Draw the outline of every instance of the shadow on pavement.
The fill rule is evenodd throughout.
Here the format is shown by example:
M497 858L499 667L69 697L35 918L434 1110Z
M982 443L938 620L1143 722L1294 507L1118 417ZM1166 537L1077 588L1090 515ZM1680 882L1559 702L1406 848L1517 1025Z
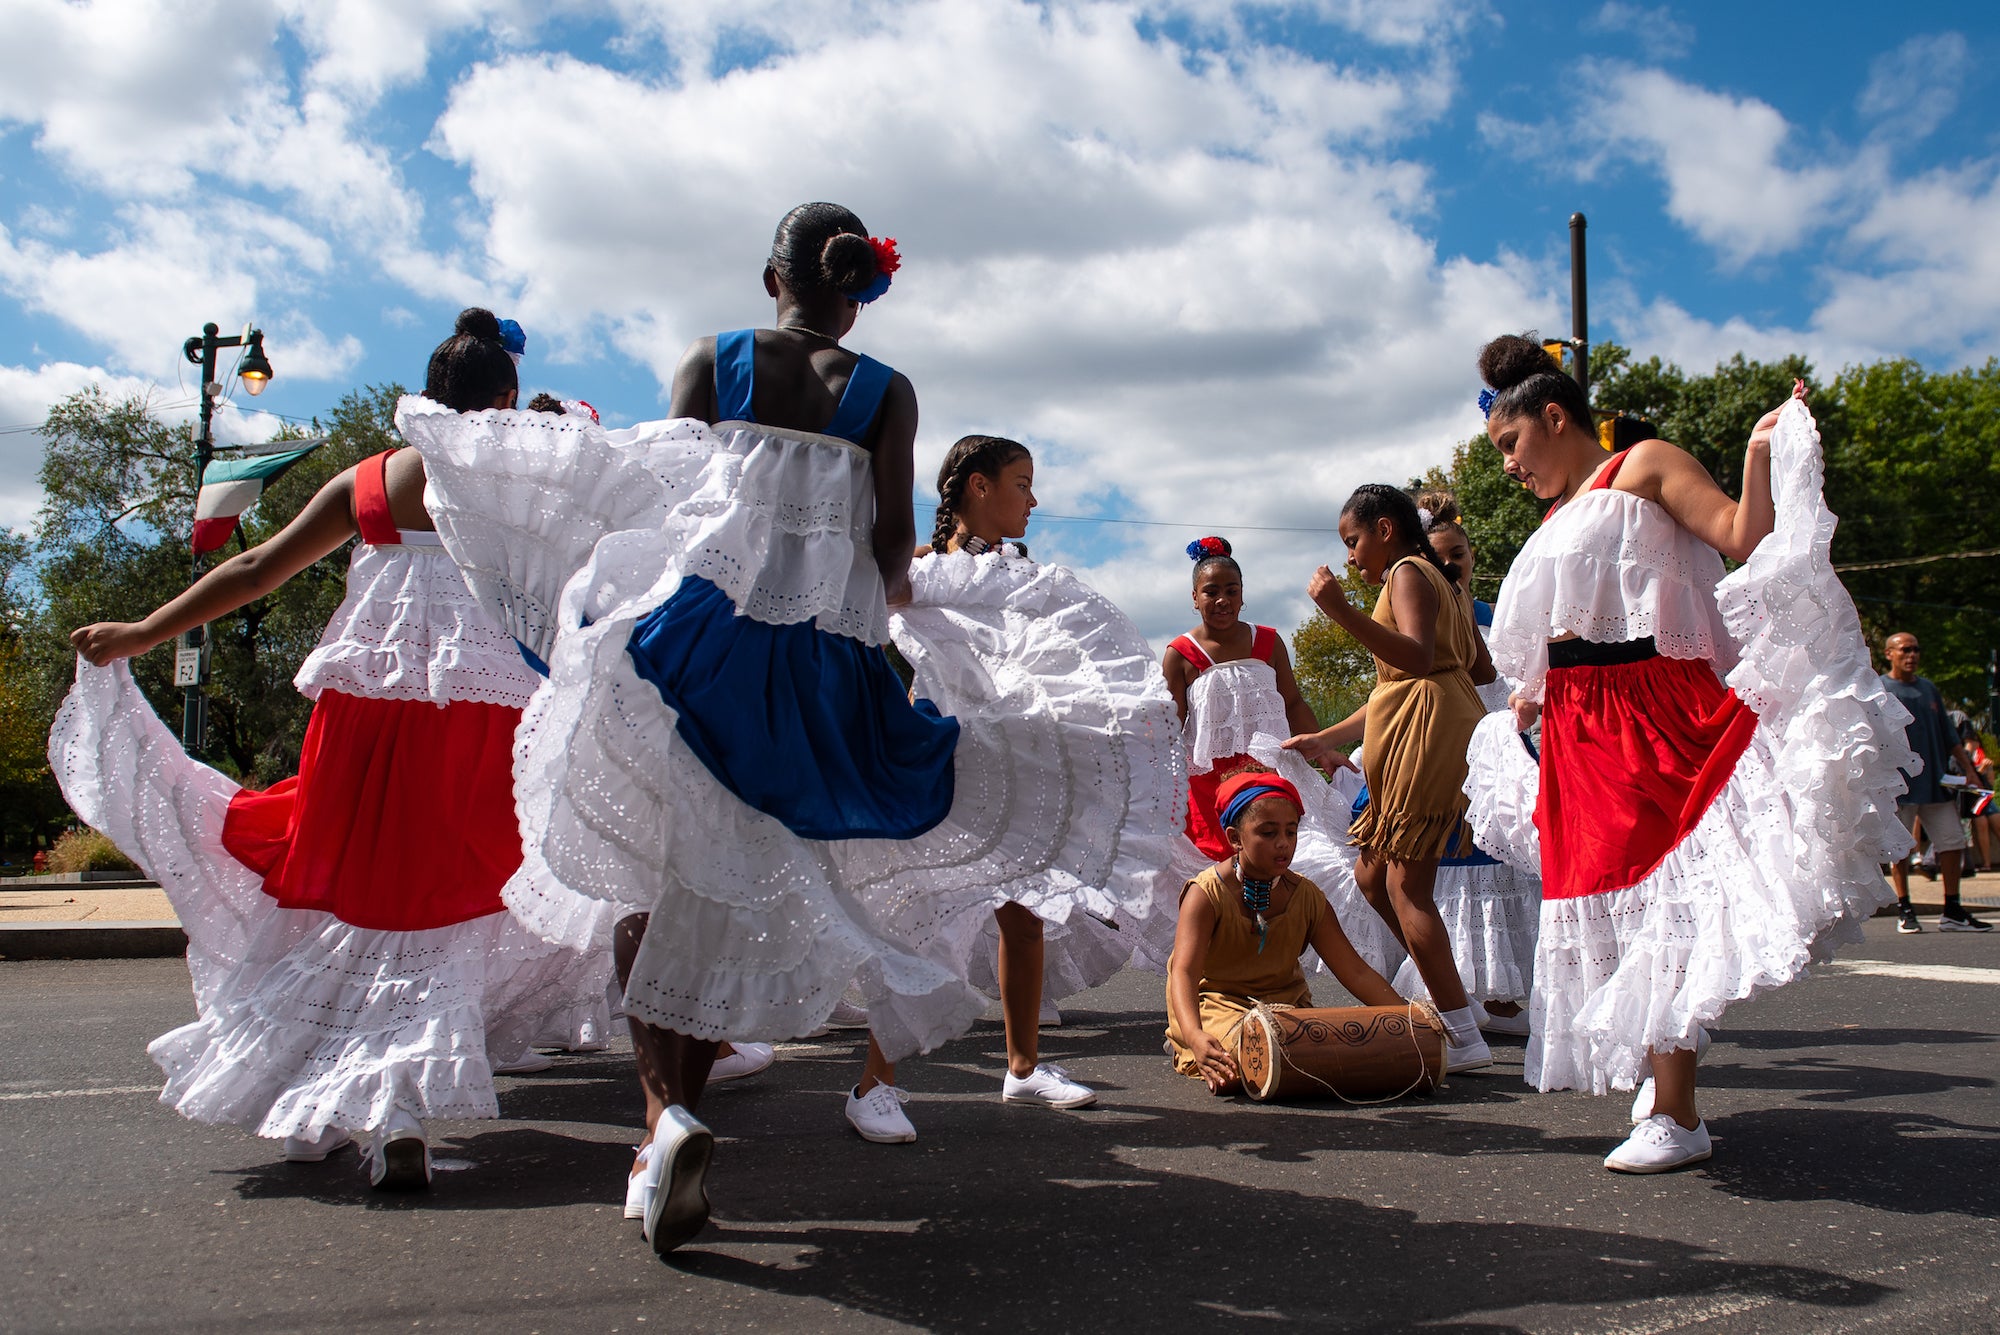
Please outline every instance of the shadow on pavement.
M2000 1194L1993 1185L2000 1176L2000 1126L1969 1125L1932 1115L1852 1110L1782 1108L1718 1118L1713 1125L1719 1148L1706 1173L1723 1190L1742 1197L1768 1201L1837 1200L1904 1214L1958 1213L1979 1218L2000 1218Z

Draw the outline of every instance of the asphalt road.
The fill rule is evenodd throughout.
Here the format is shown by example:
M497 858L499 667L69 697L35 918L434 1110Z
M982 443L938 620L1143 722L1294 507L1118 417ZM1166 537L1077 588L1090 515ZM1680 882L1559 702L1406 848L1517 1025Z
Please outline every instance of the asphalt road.
M2000 1109L1994 1097L2000 1004L2000 935L1898 937L1882 918L1848 965L1735 1009L1704 1064L1704 1110L1718 1145L1712 1163L1664 1178L1619 1177L1598 1164L1621 1135L1626 1099L1535 1094L1520 1083L1518 1043L1492 1075L1459 1077L1437 1096L1371 1109L1215 1100L1159 1057L1160 983L1133 973L1071 1002L1043 1049L1101 1092L1097 1109L1060 1113L999 1103L1000 1033L994 1024L905 1069L918 1144L869 1146L846 1129L840 1096L858 1072L859 1035L792 1046L765 1076L714 1090L702 1111L721 1141L710 1183L717 1219L694 1244L663 1265L619 1213L640 1107L623 1052L561 1058L551 1072L502 1081L503 1121L435 1123L436 1186L415 1198L372 1194L349 1153L316 1166L277 1163L274 1145L235 1130L196 1126L157 1106L145 1041L192 1015L185 970L177 960L0 963L0 1327L9 1330L391 1331L1026 1330L1262 1330L1287 1321L1330 1328L1652 1332L1995 1328L2000 1269Z

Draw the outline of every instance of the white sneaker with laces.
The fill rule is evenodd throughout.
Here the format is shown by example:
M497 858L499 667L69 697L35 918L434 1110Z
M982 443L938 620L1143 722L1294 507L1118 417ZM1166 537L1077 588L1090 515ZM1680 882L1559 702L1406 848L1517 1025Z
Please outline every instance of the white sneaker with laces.
M1489 1010L1485 1011L1485 1021L1479 1026L1483 1031L1508 1036L1529 1036L1531 1032L1530 1022L1528 1012L1524 1009L1512 1015L1500 1015Z
M649 1140L645 1145L638 1147L635 1171L629 1175L623 1217L628 1220L644 1220L659 1185L664 1158L653 1154L654 1142Z
M289 1136L284 1139L280 1158L286 1162L316 1163L324 1160L332 1153L352 1143L352 1135L344 1128L328 1126L317 1139Z
M1629 1116L1632 1124L1636 1125L1653 1116L1656 1094L1655 1079L1649 1075L1640 1085L1631 1107ZM1695 1046L1696 1057L1698 1063L1710 1045L1710 1035L1704 1027L1697 1026Z
M1712 1154L1712 1143L1704 1121L1691 1130L1681 1127L1669 1114L1657 1114L1635 1125L1630 1137L1604 1160L1604 1166L1614 1171L1643 1174L1664 1172L1709 1159Z
M1445 1069L1447 1074L1455 1074L1482 1069L1493 1065L1493 1058L1490 1046L1476 1033L1467 1044L1454 1044L1447 1038Z
M829 1031L864 1030L868 1028L869 1020L866 1002L858 987L850 984L843 992L826 1021L815 1034L822 1034Z
M530 1048L511 1061L492 1065L490 1069L494 1075L515 1075L541 1072L549 1069L555 1064L552 1057Z
M1062 1066L1051 1063L1041 1063L1026 1077L1017 1077L1009 1072L1003 1080L1003 1102L1033 1103L1057 1109L1072 1109L1087 1106L1097 1101L1095 1091L1073 1080Z
M911 1143L917 1139L915 1128L901 1107L910 1100L907 1092L895 1086L878 1084L865 1095L858 1094L858 1086L851 1090L846 1102L845 1114L850 1123L862 1138L873 1143Z
M754 1075L771 1066L775 1059L773 1046L768 1043L732 1043L733 1053L715 1060L708 1079L711 1084Z
M664 1256L697 1235L707 1223L710 1208L704 1180L713 1154L713 1134L682 1106L670 1105L663 1113L654 1131L653 1156L660 1164L656 1189L647 1203L642 1232L657 1254Z
M399 1105L392 1111L386 1126L372 1137L367 1156L371 1186L383 1190L417 1190L430 1186L432 1169L428 1146L420 1122L405 1108Z
M1064 1022L1061 1012L1052 1001L1044 999L1039 1009L1037 1027L1061 1027Z

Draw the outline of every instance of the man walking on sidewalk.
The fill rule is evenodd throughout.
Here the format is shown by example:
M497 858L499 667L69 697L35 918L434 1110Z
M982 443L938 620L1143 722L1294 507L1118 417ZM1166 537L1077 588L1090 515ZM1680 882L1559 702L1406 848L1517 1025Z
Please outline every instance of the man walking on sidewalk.
M1922 650L1915 635L1903 631L1889 636L1884 648L1891 670L1882 676L1883 685L1907 707L1913 717L1907 729L1908 745L1923 761L1920 774L1906 776L1909 790L1898 800L1898 816L1914 834L1920 825L1936 856L1944 892L1944 909L1938 925L1941 931L1990 931L1990 925L1973 918L1960 902L1960 862L1966 839L1958 815L1956 786L1943 784L1947 758L1955 757L1963 776L1975 774L1973 763L1950 724L1941 696L1932 682L1916 673ZM1899 933L1916 933L1922 930L1908 894L1909 857L1893 865L1891 877L1899 905Z

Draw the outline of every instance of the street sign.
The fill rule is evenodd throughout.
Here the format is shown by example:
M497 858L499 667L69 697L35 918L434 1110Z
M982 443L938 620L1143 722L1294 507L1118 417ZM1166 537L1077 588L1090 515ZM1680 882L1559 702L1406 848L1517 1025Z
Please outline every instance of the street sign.
M198 686L202 684L203 653L200 647L190 648L183 643L177 646L174 684L178 687Z

